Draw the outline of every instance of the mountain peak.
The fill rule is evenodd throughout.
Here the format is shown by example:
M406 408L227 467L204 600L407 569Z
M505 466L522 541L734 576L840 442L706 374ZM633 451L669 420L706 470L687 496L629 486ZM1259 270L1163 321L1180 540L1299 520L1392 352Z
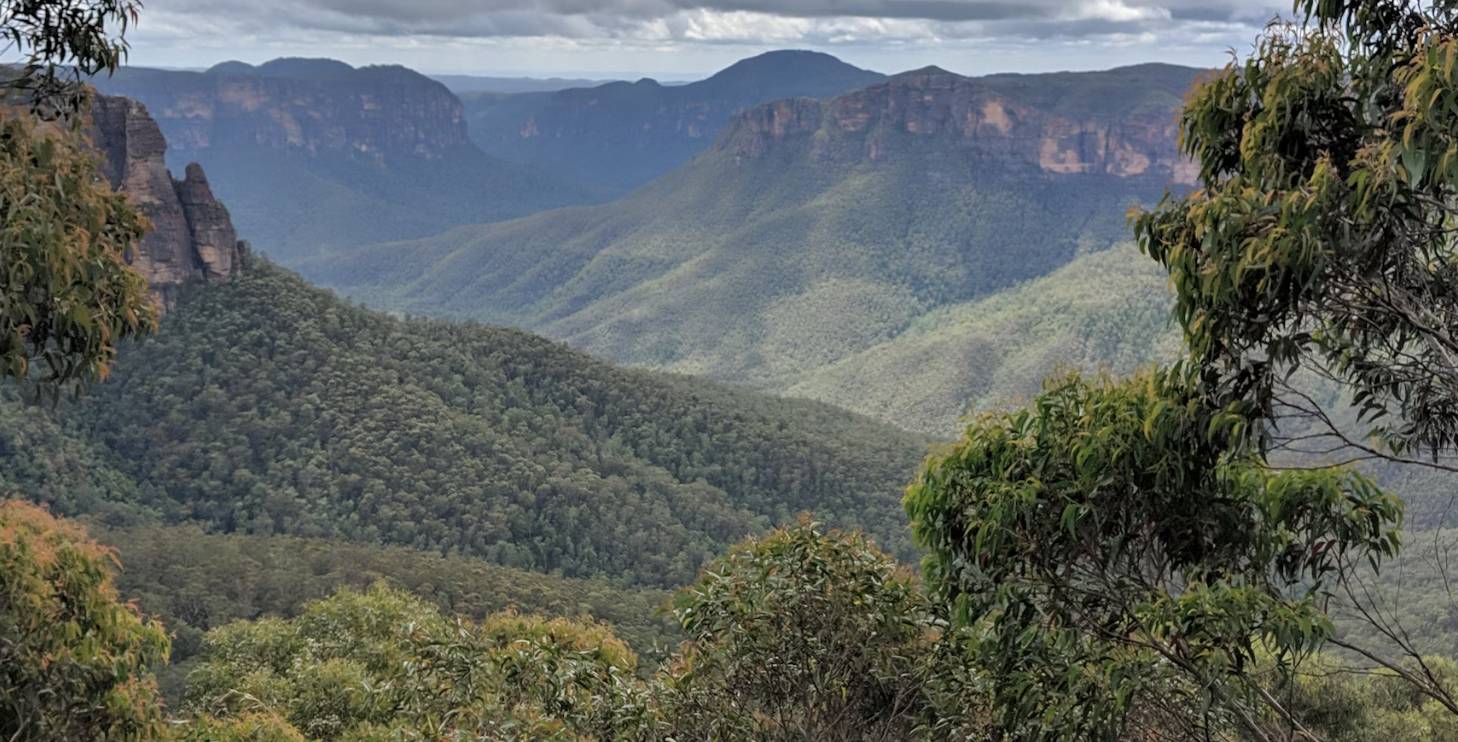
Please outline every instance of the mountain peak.
M817 75L829 73L850 73L875 74L849 64L829 54L806 50L775 50L741 60L720 71L702 82L707 83L723 83L750 80L763 83L765 76L782 75Z
M344 76L354 72L355 68L344 62L327 58L313 58L286 57L274 59L256 66L240 61L228 61L215 65L207 70L205 74L245 76L310 78L324 78Z
M913 77L961 77L961 76L934 65L927 65L929 66L896 74L891 78L894 79Z

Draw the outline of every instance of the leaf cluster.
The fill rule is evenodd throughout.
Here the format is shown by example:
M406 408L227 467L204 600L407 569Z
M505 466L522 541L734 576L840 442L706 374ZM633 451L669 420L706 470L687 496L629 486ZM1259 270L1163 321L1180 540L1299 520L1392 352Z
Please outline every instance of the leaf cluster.
M0 202L4 216L0 221L0 337L0 372L17 381L35 380L38 391L53 393L73 385L84 387L106 377L118 342L148 333L157 320L143 277L128 267L127 256L150 226L125 195L113 192L98 172L98 155L87 150L77 132L39 129L30 116L13 111L0 114Z
M162 709L148 672L166 659L169 647L167 635L157 623L144 620L134 605L121 603L112 582L114 553L90 539L75 525L52 517L44 509L14 499L0 499L0 737L13 742L41 742L58 739L104 742L139 742L154 738L164 726Z
M1007 726L1037 739L1118 738L1132 708L1148 703L1192 733L1211 727L1210 708L1226 713L1245 734L1256 730L1258 719L1243 708L1247 696L1264 706L1260 690L1248 684L1246 670L1263 651L1286 663L1317 650L1334 631L1323 607L1351 560L1379 562L1398 551L1401 504L1356 472L1337 470L1273 472L1250 444L1249 418L1235 408L1212 408L1197 390L1197 374L1178 365L1141 371L1126 379L1053 377L1027 408L978 416L953 448L932 458L906 496L917 542L929 550L924 569L963 625L977 627L977 662L999 680L993 686Z
M1412 450L1437 454L1458 444L1454 327L1458 325L1458 279L1453 258L1454 183L1458 181L1458 145L1452 133L1458 120L1458 98L1454 94L1454 9L1448 4L1360 0L1356 2L1299 2L1307 24L1271 26L1247 61L1229 65L1194 91L1181 117L1182 148L1199 165L1203 189L1183 197L1167 196L1157 209L1131 214L1142 249L1168 269L1176 292L1178 316L1194 359L1205 366L1211 394L1254 401L1271 417L1321 414L1283 396L1285 380L1299 367L1350 383L1353 402L1392 455Z
M3 0L0 4L0 36L5 42L5 51L23 55L25 62L17 68L6 70L0 88L24 95L39 113L69 116L85 111L88 96L81 77L116 70L125 60L129 46L123 37L128 28L137 22L141 3L136 0Z

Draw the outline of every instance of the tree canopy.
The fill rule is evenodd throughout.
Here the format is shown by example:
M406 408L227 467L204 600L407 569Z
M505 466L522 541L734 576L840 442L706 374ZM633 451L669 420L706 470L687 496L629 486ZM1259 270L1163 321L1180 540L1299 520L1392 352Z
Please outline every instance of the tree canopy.
M89 742L138 742L155 738L163 727L163 710L147 672L167 658L169 642L165 631L155 622L145 621L134 606L120 602L113 581L112 551L94 542L76 525L54 518L41 508L16 500L0 499L0 738L16 742L40 742L61 739Z
M927 575L962 623L986 629L975 651L979 666L992 673L1004 725L1034 739L1119 739L1131 708L1155 705L1165 725L1203 735L1212 725L1198 710L1214 708L1250 740L1266 740L1252 706L1287 716L1286 709L1247 673L1264 656L1289 665L1320 648L1334 634L1325 601L1352 561L1379 563L1398 550L1401 503L1355 472L1337 469L1274 472L1240 443L1246 419L1209 406L1195 390L1194 375L1179 367L1141 372L1125 380L1055 376L1026 409L980 415L952 450L933 458L906 498L916 537L928 550Z
M117 342L150 332L158 316L142 276L127 264L127 254L151 226L126 195L112 191L98 171L98 154L88 151L76 131L40 130L27 115L12 110L0 113L0 295L0 372L18 381L35 381L38 390L54 393L71 385L83 386L105 378L115 356Z
M1249 58L1231 64L1194 90L1181 116L1182 147L1200 168L1201 188L1133 216L1141 247L1169 271L1191 357L1203 365L1203 381L1215 397L1253 401L1270 417L1313 417L1357 456L1421 451L1436 454L1458 448L1458 273L1453 237L1458 167L1457 6L1413 0L1297 0L1300 23L1271 26ZM1341 380L1381 443L1381 451L1333 423L1331 414L1286 383L1296 368Z
M125 29L136 21L140 4L134 0L0 0L0 34L8 51L23 56L21 66L5 68L0 93L17 95L0 114L0 302L0 372L18 381L32 381L39 393L54 394L68 387L80 388L105 378L119 341L147 333L156 323L156 311L148 295L144 277L127 266L127 253L151 226L125 195L113 191L97 170L100 155L90 150L79 128L90 96L80 77L117 69L126 55ZM33 114L46 118L62 117L62 124L37 128Z
M1453 226L1458 193L1458 92L1454 92L1458 5L1413 0L1297 0L1297 21L1269 25L1249 59L1237 60L1193 89L1181 117L1182 147L1199 168L1201 188L1130 213L1141 248L1170 274L1188 357L1171 368L1151 368L1122 379L1055 376L1029 405L975 417L959 444L931 459L905 499L931 584L957 608L953 618L978 632L974 653L991 678L1004 724L1033 738L1116 738L1132 723L1209 738L1342 738L1352 730L1305 692L1317 684L1300 668L1318 665L1322 648L1340 646L1422 699L1410 721L1430 712L1450 726L1458 711L1445 663L1422 656L1359 584L1399 553L1402 503L1346 463L1376 457L1405 461L1422 452L1438 468L1458 449L1458 269ZM1336 633L1328 612L1340 606L1400 645L1398 656L1363 647ZM1370 425L1371 442L1351 429L1348 416ZM1345 393L1312 394L1316 382Z
M864 527L895 553L911 552L896 493L913 474L926 446L920 437L818 403L769 397L694 379L620 368L519 330L394 317L351 305L260 259L241 277L192 288L169 317L167 330L127 349L110 380L80 402L43 416L27 409L13 434L41 445L44 421L58 439L54 454L75 463L62 469L20 456L0 460L0 483L51 501L59 512L169 522L194 521L210 530L347 539L483 557L508 566L674 588L690 582L702 564L742 538L812 509L831 524Z

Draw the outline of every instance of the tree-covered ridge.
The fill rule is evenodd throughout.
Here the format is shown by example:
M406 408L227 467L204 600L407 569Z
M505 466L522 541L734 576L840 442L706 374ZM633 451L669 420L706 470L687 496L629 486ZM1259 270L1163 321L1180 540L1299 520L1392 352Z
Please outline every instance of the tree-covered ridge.
M803 373L888 340L929 309L979 298L1046 274L1086 251L1103 249L1127 234L1123 214L1136 200L1152 201L1162 191L1163 179L1093 177L1046 180L1041 173L1005 173L973 153L924 142L910 143L904 156L855 164L812 158L754 162L739 168L731 151L711 152L613 204L552 211L515 221L461 228L424 240L320 256L299 266L312 279L375 305L398 310L524 326L614 360L768 389L782 388Z
M1170 304L1164 273L1130 244L1081 257L1051 274L979 300L944 307L916 319L897 337L808 373L784 390L787 394L821 400L910 429L951 436L962 428L961 418L973 409L984 410L1036 392L1040 380L1063 365L1092 372L1104 366L1120 373L1149 362L1171 357L1178 350L1178 334L1169 318Z
M690 379L622 369L519 330L394 317L347 304L262 260L246 276L221 286L198 286L155 337L125 349L111 381L75 409L60 408L66 427L41 429L55 448L83 458L101 451L106 465L137 485L101 497L124 500L169 522L194 520L211 529L351 539L480 556L501 564L581 576L609 575L630 584L682 585L709 556L802 510L813 510L831 522L865 527L892 550L908 553L898 493L924 452L922 439L822 404L771 398ZM9 484L25 490L27 479L16 472Z

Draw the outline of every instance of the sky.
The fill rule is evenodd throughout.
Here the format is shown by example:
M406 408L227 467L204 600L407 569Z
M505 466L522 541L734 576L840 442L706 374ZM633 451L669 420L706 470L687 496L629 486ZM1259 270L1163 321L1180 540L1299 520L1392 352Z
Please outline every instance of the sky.
M1290 4L1258 0L146 0L139 24L128 33L132 65L201 69L231 58L255 64L283 56L331 57L355 65L402 64L427 73L562 77L691 79L704 76L743 58L774 49L811 49L827 52L858 66L891 74L932 64L963 74L1098 69L1154 61L1200 66L1221 66L1235 52L1247 53L1261 27L1279 13L1290 14Z

